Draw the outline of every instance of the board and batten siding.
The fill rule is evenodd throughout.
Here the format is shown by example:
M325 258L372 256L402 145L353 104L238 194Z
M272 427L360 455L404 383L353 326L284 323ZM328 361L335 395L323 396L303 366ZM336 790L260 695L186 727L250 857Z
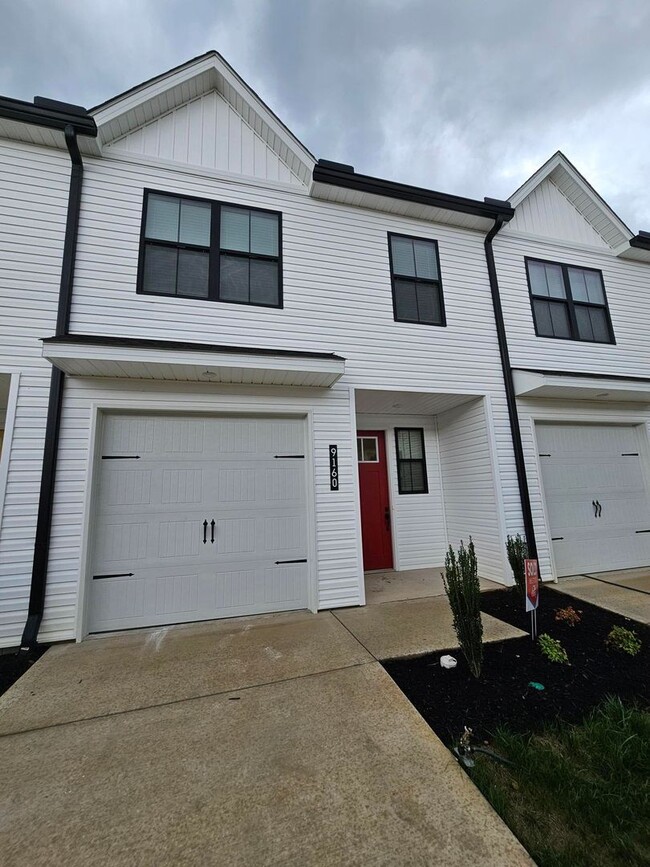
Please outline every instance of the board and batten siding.
M518 406L523 444L540 567L540 575L545 580L556 577L551 555L551 542L546 515L535 427L536 421L605 424L638 424L645 427L647 442L650 443L650 410L647 404L586 401L554 400L520 400ZM648 451L646 447L644 458L650 485L650 466L647 461Z
M163 159L264 179L303 186L302 182L282 159L267 143L221 95L212 91L178 107L147 124L110 143L106 148L108 152L114 151Z
M381 430L385 432L390 501L394 567L399 570L419 569L440 566L444 563L447 539L436 425L434 416L415 415L411 416L357 414L357 430ZM395 442L395 428L402 427L422 428L424 432L426 466L428 483L428 494L399 494Z
M9 450L4 500L0 504L0 646L14 646L19 643L27 614L51 370L50 364L42 358L40 338L52 335L55 327L65 226L70 169L68 153L9 140L0 143L0 372L19 378L13 430L5 432L5 445Z
M55 488L54 511L45 613L40 640L59 640L76 637L77 605L84 576L80 541L83 537L90 456L90 433L93 404L106 411L132 409L138 412L195 412L241 414L251 413L312 415L313 435L312 439L315 504L315 544L318 581L317 608L330 608L361 603L362 570L357 534L356 457L349 388L320 389L205 385L196 383L79 378L69 377L65 391L60 439L59 471ZM340 487L338 491L330 491L328 447L333 443L338 444ZM307 453L307 475L311 473L310 458Z
M505 546L505 530L500 499L499 476L490 439L490 415L486 399L480 399L446 411L437 416L441 468L448 539L450 544L457 550L461 540L467 544L471 534L475 545L479 575L503 583L510 580L510 570L506 563Z

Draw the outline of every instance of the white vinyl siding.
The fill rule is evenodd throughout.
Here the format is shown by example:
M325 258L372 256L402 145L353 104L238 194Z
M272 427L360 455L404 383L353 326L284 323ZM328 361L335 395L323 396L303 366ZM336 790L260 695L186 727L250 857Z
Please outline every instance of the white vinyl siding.
M505 562L504 536L499 495L498 477L495 472L489 434L490 422L483 399L443 412L437 417L447 531L449 542L456 549L462 539L467 545L470 534L475 544L479 575L503 583L509 575Z
M41 356L40 337L51 335L55 326L66 215L70 165L68 153L7 140L0 144L0 372L17 376L19 384L12 437L6 432L6 444L10 449L0 531L0 646L14 646L18 644L26 620L32 565L51 367Z

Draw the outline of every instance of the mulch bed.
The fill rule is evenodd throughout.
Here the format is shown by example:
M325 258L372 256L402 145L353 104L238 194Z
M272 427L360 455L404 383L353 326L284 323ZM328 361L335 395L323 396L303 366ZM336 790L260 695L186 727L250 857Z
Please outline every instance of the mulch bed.
M49 647L49 645L40 645L37 649L29 652L29 654L21 654L15 651L4 652L0 653L0 695L7 691L45 652Z
M461 652L457 649L438 652L415 658L386 661L383 666L440 738L448 744L455 743L467 724L480 739L487 739L498 727L507 725L513 731L532 732L546 722L556 720L578 722L609 694L650 708L650 627L563 594L540 587L540 603L538 611L538 633L547 633L561 641L569 657L570 666L549 662L541 653L537 644L528 637L484 645L483 673L478 681L471 675ZM523 602L516 593L507 589L482 594L482 610L517 627L528 629L529 615L525 615ZM634 630L644 644L636 657L607 649L603 642L614 624ZM582 613L582 622L572 627L554 620L555 610L569 605ZM455 669L443 670L438 661L444 653L450 653L459 661ZM531 681L543 684L545 690L539 691L529 685Z

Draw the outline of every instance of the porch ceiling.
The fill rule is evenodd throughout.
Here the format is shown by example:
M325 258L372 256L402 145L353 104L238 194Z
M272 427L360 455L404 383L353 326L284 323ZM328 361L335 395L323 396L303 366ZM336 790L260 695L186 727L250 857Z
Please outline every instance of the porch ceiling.
M66 337L43 339L43 356L66 373L73 376L116 377L221 383L331 387L345 372L345 359L337 355L254 348L222 346L87 335L71 335Z
M356 412L360 414L421 415L434 415L481 397L481 394L468 394L380 390L360 389L355 391L356 403Z

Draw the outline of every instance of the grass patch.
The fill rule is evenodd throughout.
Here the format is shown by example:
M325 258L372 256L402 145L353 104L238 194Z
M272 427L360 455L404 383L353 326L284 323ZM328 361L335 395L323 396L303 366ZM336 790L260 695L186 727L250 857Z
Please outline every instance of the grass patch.
M493 748L514 763L512 767L504 766L478 755L469 775L520 840L540 867L612 867L650 864L650 714L624 705L619 699L610 698L581 723L574 725L552 724L533 735L514 734L503 729L498 731L492 743Z

